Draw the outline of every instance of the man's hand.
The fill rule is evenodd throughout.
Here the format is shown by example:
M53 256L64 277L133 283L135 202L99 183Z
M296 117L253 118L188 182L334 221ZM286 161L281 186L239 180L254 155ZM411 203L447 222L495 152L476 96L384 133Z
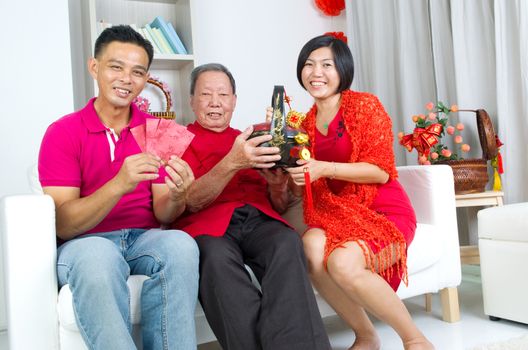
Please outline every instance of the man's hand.
M273 167L276 161L279 161L281 157L279 153L280 151L278 147L259 147L259 145L272 139L272 135L263 135L247 140L253 130L253 126L250 126L236 138L234 143L227 157L236 170L251 168L257 168L264 169Z
M173 155L170 159L165 169L170 176L165 178L165 182L169 189L169 198L174 201L178 201L184 197L188 189L194 180L194 175L192 170L187 162L178 157Z
M289 174L279 167L278 169L265 169L259 170L259 173L265 178L268 183L268 185L270 192L274 193L287 191L288 187Z
M268 169L263 169L258 172L267 180L268 184L269 199L273 207L276 211L280 213L284 213L287 209L289 200L288 187L288 183L290 177L288 173L279 168L274 170Z
M161 165L161 159L158 157L151 154L143 153L132 155L125 159L118 173L113 179L115 182L121 195L132 192L141 181L147 181L157 179L159 175L158 173Z

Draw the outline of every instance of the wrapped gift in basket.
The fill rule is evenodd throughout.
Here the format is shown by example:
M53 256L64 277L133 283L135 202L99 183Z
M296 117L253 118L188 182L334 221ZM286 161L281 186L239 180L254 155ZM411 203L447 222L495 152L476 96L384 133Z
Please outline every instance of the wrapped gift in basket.
M296 160L301 159L307 160L311 157L309 152L310 143L308 135L300 126L305 117L305 115L292 109L289 103L289 98L285 92L284 86L280 85L275 85L273 91L271 105L273 111L271 121L254 125L254 130L249 138L251 138L266 134L271 134L273 139L260 145L264 147L271 146L280 148L281 159L276 163L276 167L286 168L287 167L297 166ZM286 113L285 106L285 101L288 105L290 111Z
M490 159L495 170L494 178L494 189L500 189L500 178L498 174L502 172L502 164L498 148L502 145L496 135L490 117L484 109L471 110L467 109L461 110L455 105L448 107L439 101L436 105L431 102L425 105L429 113L412 116L415 127L412 133L406 135L402 132L399 133L400 144L410 152L415 148L418 153L418 162L423 165L434 164L447 164L452 168L454 177L455 193L460 194L483 192L488 182L488 172L487 163ZM450 112L475 112L480 144L483 152L482 158L463 159L460 153L467 152L471 149L468 144L462 144L463 140L460 133L464 128L463 123L457 123L456 127L450 124L449 116ZM443 139L447 135L451 135L459 152L450 149Z

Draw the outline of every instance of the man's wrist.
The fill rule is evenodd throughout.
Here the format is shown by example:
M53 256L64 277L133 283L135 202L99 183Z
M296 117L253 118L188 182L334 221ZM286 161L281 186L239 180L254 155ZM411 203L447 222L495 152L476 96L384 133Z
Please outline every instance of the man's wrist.
M286 180L286 182L279 184L275 184L273 185L269 184L268 187L269 191L273 193L282 193L287 191L288 187L288 183Z

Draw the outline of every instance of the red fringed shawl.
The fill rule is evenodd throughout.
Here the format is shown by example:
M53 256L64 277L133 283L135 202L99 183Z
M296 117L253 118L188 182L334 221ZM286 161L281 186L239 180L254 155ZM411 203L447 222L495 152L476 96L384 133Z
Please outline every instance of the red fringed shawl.
M367 265L374 271L375 262L372 258L377 259L378 266L389 266L394 253L401 257L398 263L379 273L388 280L395 271L407 285L406 252L406 244L403 235L396 226L382 215L369 208L377 194L377 185L348 182L339 194L335 194L329 189L325 177L312 182L313 211L305 206L304 214L305 222L312 227L321 227L326 231L325 264L331 252L349 241L363 241L360 245L364 252ZM366 162L376 165L388 173L391 180L397 177L393 147L392 123L380 101L372 94L347 90L342 92L341 107L344 124L353 145L349 162ZM317 154L314 150L315 146L315 118L318 110L315 104L308 113L303 125L312 141L312 153L317 160ZM392 243L396 246L396 253L391 249L379 250L376 256L367 242L382 248Z

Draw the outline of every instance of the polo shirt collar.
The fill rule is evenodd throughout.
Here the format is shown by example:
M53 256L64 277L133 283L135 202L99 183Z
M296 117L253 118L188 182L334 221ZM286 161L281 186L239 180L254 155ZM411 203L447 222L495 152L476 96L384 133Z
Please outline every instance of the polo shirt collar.
M94 104L96 99L94 96L81 111L83 121L89 131L94 133L98 132L102 132L106 131L106 128L99 118L95 109ZM139 110L137 106L133 102L130 107L131 109L131 118L129 124L126 128L133 128L139 125L144 124L146 119L147 115Z

